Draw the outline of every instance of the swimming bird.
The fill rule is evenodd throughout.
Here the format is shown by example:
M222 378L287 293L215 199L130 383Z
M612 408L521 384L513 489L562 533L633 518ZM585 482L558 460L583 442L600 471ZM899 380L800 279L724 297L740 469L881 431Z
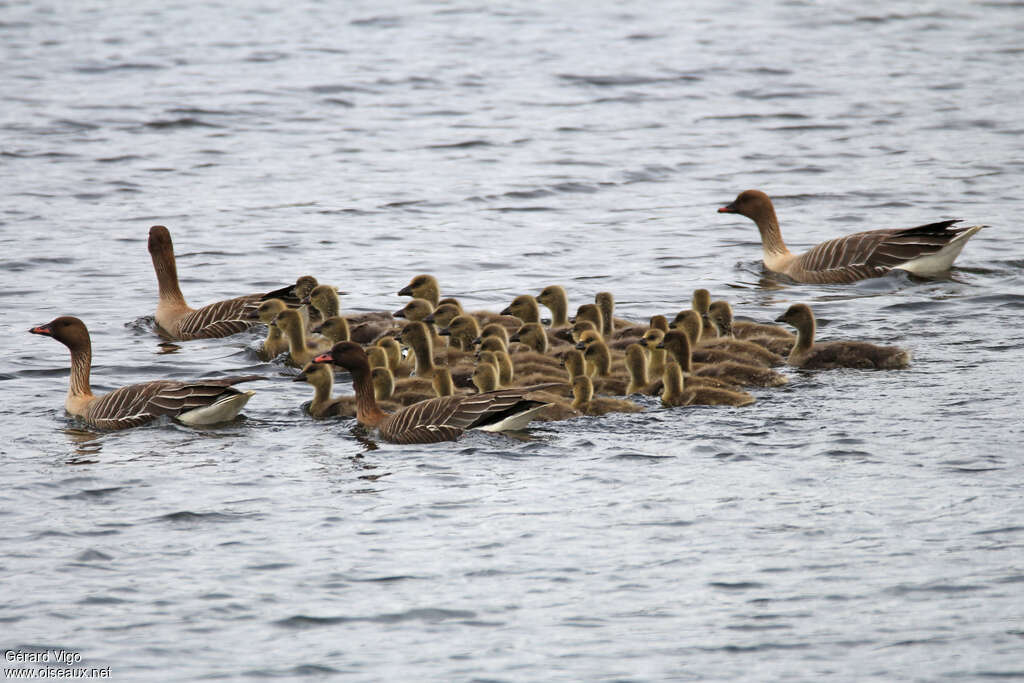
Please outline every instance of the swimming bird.
M398 295L403 296L409 296L426 300L434 307L438 306L440 299L440 291L438 281L434 276L427 274L423 274L413 277L407 286L398 291Z
M347 320L340 316L332 316L324 319L319 328L319 334L330 341L332 344L341 341L346 341L350 340L350 328Z
M333 371L329 366L310 362L303 368L301 373L293 378L293 382L306 382L314 387L314 397L308 408L309 414L313 417L319 419L331 417L355 417L355 402L347 397L331 397L333 385Z
M711 405L745 406L753 403L755 399L749 393L714 387L692 387L684 386L684 374L679 364L673 361L666 365L664 372L661 400L664 406Z
M550 327L554 329L566 327L569 325L568 314L568 298L565 289L558 285L550 285L542 290L536 299L538 303L548 308L552 316Z
M509 315L518 318L523 323L536 322L540 322L539 306L537 300L531 295L519 295L504 309L501 311L501 315Z
M189 425L206 425L229 421L236 417L255 392L233 389L234 384L262 379L260 375L251 375L189 381L157 380L125 386L103 395L93 395L90 384L90 377L92 353L90 336L86 326L80 319L70 316L61 316L48 323L30 328L29 333L49 336L64 344L71 353L70 382L65 404L68 413L95 427L114 430L137 426L165 415Z
M547 404L528 398L529 393L547 388L543 385L468 395L457 395L428 399L389 414L379 408L373 395L365 352L357 343L341 342L333 347L331 351L316 358L317 363L330 363L347 369L352 375L356 398L358 422L366 427L377 429L382 439L403 444L438 442L457 439L468 429L495 431L523 428Z
M288 364L301 368L315 356L330 348L330 343L325 338L318 336L314 338L307 336L301 314L293 309L284 309L275 318L273 324L280 328L289 345L288 354Z
M591 378L585 375L580 375L573 379L572 384L574 399L571 406L578 411L589 416L600 416L612 412L642 412L645 408L629 400L594 396L594 386Z
M154 315L158 333L167 339L176 341L229 336L246 330L258 322L254 311L262 301L275 298L283 299L286 304L300 305L294 294L294 284L272 292L247 295L213 303L197 309L191 308L186 302L180 289L172 240L167 227L157 225L150 228L148 246L159 286L159 301Z
M704 363L711 363L731 360L743 363L767 367L784 363L782 357L757 344L747 341L718 336L708 338L703 335L701 317L691 309L680 313L673 325L686 333L691 343L693 362ZM700 343L695 343L694 339L701 339Z
M446 328L441 329L438 334L442 336L449 336L451 346L457 349L468 352L472 350L473 346L472 341L480 336L480 329L477 320L471 315L464 314L455 317Z
M776 320L794 326L797 330L797 340L787 359L788 363L793 366L808 369L829 369L843 367L873 369L905 369L910 363L910 352L902 348L890 346L879 346L865 342L851 341L814 342L816 324L812 309L804 304L793 304Z
M718 213L734 213L746 216L755 222L761 235L764 265L768 270L783 274L798 282L811 283L847 283L884 275L894 269L901 269L919 276L934 275L948 270L968 240L984 226L978 225L962 228L951 228L960 220L947 220L910 228L875 230L857 233L826 241L799 255L792 254L783 241L775 211L771 201L765 193L757 190L745 190L731 203L719 209Z
M658 347L664 348L680 366L684 373L691 373L697 378L715 379L725 384L749 386L780 386L789 382L786 377L767 368L730 361L717 362L694 367L691 357L691 344L688 336L683 330L670 330Z
M736 340L754 343L781 357L788 355L797 337L779 326L746 321L734 322L731 305L724 301L716 301L711 304L708 313L708 317L718 336L727 340ZM742 338L736 334L737 324L743 333Z
M267 335L257 352L260 359L266 361L272 360L288 350L288 340L283 334L281 329L272 323L278 313L288 308L282 300L274 298L260 303L255 312L255 316L259 321L267 326Z
M650 381L648 371L648 360L646 349L640 343L634 343L627 347L625 365L629 374L629 381L624 394L629 395L637 393L651 395L659 393L662 387L662 380Z

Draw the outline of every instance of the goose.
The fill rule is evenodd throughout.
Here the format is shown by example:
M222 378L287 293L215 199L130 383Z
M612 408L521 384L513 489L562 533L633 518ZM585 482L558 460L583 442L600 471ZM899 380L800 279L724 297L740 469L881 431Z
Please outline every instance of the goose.
M319 328L319 334L330 341L332 344L341 341L349 341L351 336L349 324L345 318L338 316L332 316L324 319Z
M434 276L427 274L422 274L413 277L409 284L397 293L401 296L409 296L416 298L423 299L430 303L432 308L438 306L440 301L440 290L438 282Z
M158 333L169 340L178 341L206 338L219 338L245 331L258 322L255 311L260 302L274 298L284 299L285 303L298 305L293 285L268 293L247 295L213 303L198 309L191 308L186 302L180 290L172 240L167 227L157 225L150 228L148 246L159 285L159 299L155 313L155 321Z
M649 327L651 329L659 330L664 333L670 329L668 321L665 315L656 314L651 317Z
M331 397L333 385L333 372L329 366L309 362L302 370L300 374L293 378L293 382L306 382L314 387L314 397L308 408L308 412L313 418L320 419L331 417L355 417L355 402L349 397Z
M640 337L647 328L639 326L630 321L614 317L614 309L615 305L614 296L609 292L604 291L595 295L595 303L602 313L602 334L607 339Z
M586 332L577 345L577 349L583 349L584 374L592 378L599 391L610 394L623 395L629 382L621 372L613 373L612 359L610 349L596 332Z
M717 379L728 384L748 386L780 386L788 382L786 377L769 369L731 361L718 362L697 367L693 366L691 358L691 345L687 334L681 330L671 330L665 336L659 347L665 348L685 373L691 373L696 376L711 379Z
M573 322L588 321L593 324L597 331L602 332L604 328L604 316L597 304L583 304L577 308L577 311Z
M558 285L550 285L542 290L536 299L538 303L548 308L552 316L550 327L555 329L569 327L568 312L568 298L565 289Z
M463 351L469 351L473 348L472 341L480 336L480 328L475 318L470 315L459 315L451 321L447 328L441 329L438 334L450 337L450 342L454 347Z
M664 338L665 332L657 328L651 327L642 337L638 343L647 350L649 357L649 371L655 376L661 376L667 360L667 353L664 348L659 347Z
M428 399L389 414L380 409L373 395L366 355L360 346L351 342L339 342L331 351L316 358L317 363L331 363L347 369L352 375L357 407L357 421L366 427L377 430L381 438L392 442L405 444L438 442L458 439L468 429L495 431L523 428L547 404L527 398L530 393L547 387L543 385L468 395L458 395Z
M671 407L693 405L713 405L743 406L753 403L755 399L748 393L713 387L684 387L684 374L679 364L673 361L665 367L661 400L663 405Z
M414 360L414 373L417 378L431 380L438 367L435 362L432 336L422 321L415 321L407 324L401 331L398 341L410 349ZM445 363L459 363L450 368L451 373L456 386L464 387L471 385L471 354L464 353L449 349L445 354Z
M731 306L726 301L715 301L710 305L708 317L718 336L726 340L747 342L756 344L781 357L788 355L796 339L794 335L778 326L747 322L741 322L745 335L742 339L738 339L734 331L734 320Z
M385 366L371 366L371 380L375 399L384 410L392 410L424 400L435 397L436 393L432 380L413 378L396 379L390 369ZM351 398L354 406L354 397L344 397Z
M894 269L901 269L918 276L934 275L948 271L968 240L984 226L980 225L960 228L951 228L961 220L948 220L902 229L884 229L861 232L826 241L799 255L790 252L783 241L775 211L771 201L765 193L757 190L745 190L733 202L719 209L718 213L733 213L745 216L755 221L761 236L765 269L785 275L799 283L846 283L882 276Z
M680 313L673 325L686 333L691 343L693 362L704 363L712 363L731 360L743 363L767 367L784 363L782 357L757 344L746 341L719 337L703 338L701 318L696 311L688 310ZM694 344L694 339L703 339L699 344Z
M446 367L436 368L432 381L433 388L436 396L441 397L454 395L456 392L451 371Z
M578 411L589 416L600 416L612 412L623 412L630 413L644 411L643 407L629 400L600 397L594 398L594 386L591 378L585 375L581 375L574 378L572 383L574 398L571 406Z
M814 342L816 324L812 309L804 304L793 304L777 320L791 325L797 329L797 340L786 361L792 366L808 369L828 369L842 367L876 369L900 369L908 367L910 363L910 351L897 347L885 347L863 342L852 341Z
M336 288L332 286L318 283L302 301L311 306L318 314L315 319L323 320L340 314L340 300Z
M288 350L288 341L283 334L281 329L272 323L277 314L286 309L286 305L282 300L274 298L260 303L256 310L256 316L259 321L267 326L267 335L257 352L258 357L265 361L270 361Z
M472 378L473 383L476 388L478 393L484 393L496 391L500 386L497 367L491 363L480 362L475 366Z
M516 342L527 346L527 351L518 351L511 355L515 363L529 363L543 365L550 367L560 367L561 363L555 355L547 355L549 350L549 341L546 331L539 323L526 323L510 337L510 343ZM566 344L559 345L564 349Z
M596 324L590 320L576 320L570 329L571 333L571 338L574 343L579 343L585 333L590 332L600 335L600 331Z
M626 364L630 379L625 391L626 396L636 393L654 395L660 392L663 383L659 380L651 382L648 373L648 360L645 348L637 342L626 348Z
M258 375L251 375L189 381L158 380L126 386L102 395L93 395L90 385L91 357L91 341L87 327L78 317L61 316L45 324L32 327L28 332L54 338L69 349L71 357L70 383L65 403L66 412L99 429L115 430L138 426L165 415L188 425L206 425L224 422L234 419L253 395L253 391L238 391L232 385L265 378Z
M315 340L307 337L304 327L303 319L300 313L293 309L285 309L276 316L273 323L280 328L288 341L289 349L288 364L301 368L315 356L331 347L326 339L319 337Z
M367 347L366 351L371 368L381 367L390 369L389 361L387 352L380 346Z

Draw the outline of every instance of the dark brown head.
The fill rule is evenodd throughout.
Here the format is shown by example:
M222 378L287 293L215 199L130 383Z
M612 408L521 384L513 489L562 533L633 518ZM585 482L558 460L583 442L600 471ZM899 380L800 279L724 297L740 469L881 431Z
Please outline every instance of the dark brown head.
M151 227L149 232L148 249L151 255L170 253L173 254L173 245L169 231L165 226L159 225Z
M764 192L757 190L747 190L740 193L732 203L718 209L718 213L733 213L745 216L757 222L761 218L774 217L775 213L771 200Z
M799 330L807 328L813 330L815 323L814 315L810 307L805 304L799 303L790 306L785 313L777 318L776 322L788 323Z
M367 375L370 370L367 354L359 344L347 341L336 343L329 352L320 355L313 359L314 364L329 363L343 368L354 373L361 371Z
M70 316L61 316L46 324L33 327L28 330L30 333L43 335L52 337L72 350L87 350L91 348L89 333L84 323L76 317Z

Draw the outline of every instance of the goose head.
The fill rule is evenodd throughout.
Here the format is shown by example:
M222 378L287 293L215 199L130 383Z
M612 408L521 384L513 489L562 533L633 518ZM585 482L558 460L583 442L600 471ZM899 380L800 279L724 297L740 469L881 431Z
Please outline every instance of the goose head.
M663 340L666 333L659 329L655 328L651 328L644 333L639 342L640 345L650 349L658 348L658 346Z
M583 350L596 343L603 342L601 335L597 330L586 330L581 333L576 345L576 349Z
M801 303L791 305L780 317L776 318L776 322L786 323L794 327L805 339L813 339L816 326L814 314L809 306Z
M397 318L404 318L411 321L422 321L433 312L433 305L427 300L420 298L414 298L401 309L392 314Z
M557 285L551 285L544 288L537 297L538 303L548 308L552 313L553 318L552 322L552 326L563 326L567 325L568 299L565 289L561 286Z
M480 336L480 328L475 318L469 315L459 315L453 319L447 328L441 330L438 334L450 336L455 345L462 350L466 351L472 348L472 340Z
M708 310L707 317L708 321L715 327L720 336L728 337L732 336L732 329L733 313L730 304L725 301L719 300L711 303Z
M274 298L263 302L247 317L256 319L265 324L270 325L279 313L288 307L282 300Z
M510 338L510 342L518 342L526 345L535 352L542 353L546 353L548 346L547 334L540 323L526 323L514 334Z
M305 365L300 373L293 378L292 382L306 382L315 387L333 386L333 373L329 365L325 364L319 364L311 361Z
M493 352L503 351L507 352L507 347L500 337L494 336L481 337L480 340L479 351L495 351Z
M691 347L689 339L685 332L678 330L670 330L670 332L666 333L662 342L658 344L656 348L665 349L672 357L683 369L688 371L691 365L690 362Z
M437 279L433 276L428 274L422 274L413 277L409 284L397 293L401 296L411 296L415 298L424 299L433 305L438 305L440 297L439 293L440 291Z
M758 190L747 190L740 193L733 202L718 209L718 213L732 213L745 216L759 223L765 220L775 220L775 212L771 201L767 194Z
M303 299L319 311L322 317L326 318L338 315L340 308L340 301L337 291L333 286L327 285L316 285L310 292L308 296Z
M572 326L570 330L571 336L574 341L579 342L584 334L590 332L599 333L597 326L589 320L577 320Z
M79 318L71 316L61 316L45 324L36 326L29 329L30 333L53 337L73 351L83 350L87 351L91 349L91 343L88 331L84 323Z
M456 304L450 303L440 303L433 312L423 318L423 322L435 324L439 328L444 328L449 326L454 318L462 314L462 308Z
M687 309L678 313L674 321L670 325L670 330L677 330L685 333L693 343L700 339L702 334L703 328L701 317L695 310Z
M296 309L285 309L278 313L272 322L286 334L304 334L304 328L301 315Z
M666 316L658 314L651 317L649 327L666 333L670 328Z
M595 294L595 304L601 312L602 320L602 332L607 335L611 334L614 320L613 317L615 303L613 295L610 292L605 291Z
M318 281L314 276L308 275L304 275L297 278L293 291L295 297L301 301L305 300L318 285Z
M373 367L371 370L371 380L373 388L375 400L390 400L393 396L395 385L394 375L388 367Z
M324 320L320 327L320 334L334 343L341 341L346 341L350 339L350 329L346 319L339 316L332 316Z
M402 351L401 346L397 340L392 336L386 336L376 341L376 346L384 351L387 359L387 365L393 371L401 365L402 359Z
M600 308L595 304L582 304L577 310L574 322L589 321L593 323L596 329L600 331L604 328L604 324L603 315Z
M540 321L539 306L536 299L531 295L520 295L515 298L510 305L501 311L501 315L511 315L520 319L523 323Z

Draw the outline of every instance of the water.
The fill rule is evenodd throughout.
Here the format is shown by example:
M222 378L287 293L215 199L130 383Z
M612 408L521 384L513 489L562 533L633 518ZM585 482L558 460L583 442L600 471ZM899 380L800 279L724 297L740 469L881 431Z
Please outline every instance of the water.
M676 6L299 2L280 7L138 2L0 5L0 155L3 336L2 645L18 652L65 649L82 655L78 666L109 667L115 681L343 677L353 680L962 679L1021 677L1022 489L1019 383L1024 342L1024 259L1017 246L1024 150L1019 105L1023 16L1019 3L693 3ZM751 409L662 410L539 426L524 440L474 433L457 443L413 447L367 442L343 422L313 423L298 409L311 391L253 355L257 334L188 343L166 354L146 325L157 297L145 236L159 222L173 231L184 293L193 305L279 286L307 273L343 288L345 310L398 310L397 291L419 272L431 272L470 308L496 308L554 282L567 286L572 308L605 289L616 293L619 315L640 319L685 308L694 287L707 287L747 318L770 321L796 300L814 305L824 338L855 338L910 347L916 360L908 372L795 373L782 390L760 390ZM714 211L751 186L771 193L793 250L843 233L958 217L992 226L971 240L949 277L924 282L897 275L850 286L787 285L764 276L753 224ZM240 421L209 431L162 423L120 433L83 432L63 414L68 354L59 344L24 331L61 314L79 315L92 330L98 390L153 378L253 372L266 375Z

